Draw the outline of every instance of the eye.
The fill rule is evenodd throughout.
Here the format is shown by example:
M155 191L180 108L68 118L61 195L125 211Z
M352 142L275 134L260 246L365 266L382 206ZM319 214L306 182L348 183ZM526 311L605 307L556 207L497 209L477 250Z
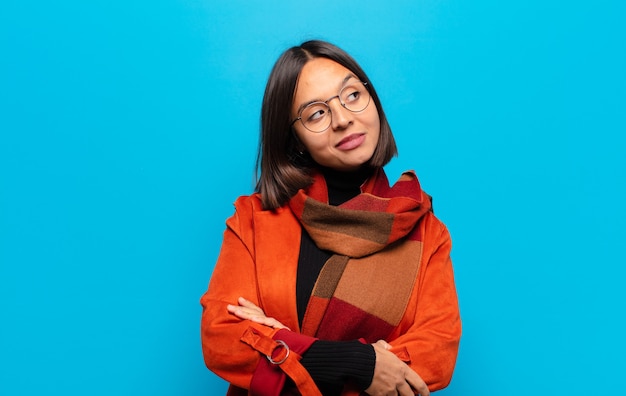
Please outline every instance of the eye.
M302 114L302 118L308 123L314 123L319 121L325 118L328 112L327 108L318 104L308 107L304 110Z
M349 103L358 101L362 94L361 90L355 87L347 87L344 91L344 102Z
M326 112L324 110L320 109L316 111L308 116L307 119L309 121L314 121L322 118Z

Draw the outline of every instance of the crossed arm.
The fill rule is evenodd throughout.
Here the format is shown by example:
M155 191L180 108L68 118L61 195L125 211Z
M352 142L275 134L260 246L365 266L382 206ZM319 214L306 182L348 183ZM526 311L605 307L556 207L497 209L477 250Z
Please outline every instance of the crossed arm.
M392 395L410 396L414 395L429 396L430 393L426 384L421 377L406 364L399 359L395 354L390 351L391 347L385 340L380 340L373 344L376 357L376 362L371 385L364 391L369 395L373 396ZM242 319L246 319L256 323L277 329L289 329L280 322L274 318L266 316L263 310L252 302L240 297L238 300L238 305L228 305L227 309L232 314Z

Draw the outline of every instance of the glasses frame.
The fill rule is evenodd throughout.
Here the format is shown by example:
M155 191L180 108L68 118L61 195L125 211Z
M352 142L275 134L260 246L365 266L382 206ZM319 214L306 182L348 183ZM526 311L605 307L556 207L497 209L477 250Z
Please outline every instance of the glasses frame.
M325 101L318 101L310 103L306 106L300 110L297 118L290 123L291 128L297 121L301 121L302 125L309 131L313 133L322 133L326 131L332 124L332 111L329 105L329 102L336 98L339 102L343 108L353 113L359 113L365 110L369 105L372 99L368 83L363 81L357 80L357 83L361 83L365 88L369 96L368 102L363 109L356 111L349 109L346 105L341 98L341 93L349 86L344 86L339 92L338 94L330 98ZM330 118L330 121L328 126L322 130L318 131L313 130L309 129L306 125L302 120L302 114L305 110L311 106L320 104L324 105L328 110Z

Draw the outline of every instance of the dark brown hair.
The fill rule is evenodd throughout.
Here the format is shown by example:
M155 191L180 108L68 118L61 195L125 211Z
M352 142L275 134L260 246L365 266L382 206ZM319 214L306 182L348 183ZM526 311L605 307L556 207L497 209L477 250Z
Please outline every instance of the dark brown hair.
M397 153L397 148L389 125L374 87L356 61L343 50L328 42L313 40L291 48L284 52L276 62L270 74L264 94L261 116L261 133L256 164L258 174L256 187L256 191L260 193L264 210L275 209L285 204L299 189L307 187L312 181L311 170L316 165L307 154L301 154L302 146L291 127L291 110L297 82L302 69L309 60L316 58L327 58L338 63L351 71L362 81L368 83L369 92L377 108L380 121L380 130L379 141L371 159L365 165L377 168L386 165Z

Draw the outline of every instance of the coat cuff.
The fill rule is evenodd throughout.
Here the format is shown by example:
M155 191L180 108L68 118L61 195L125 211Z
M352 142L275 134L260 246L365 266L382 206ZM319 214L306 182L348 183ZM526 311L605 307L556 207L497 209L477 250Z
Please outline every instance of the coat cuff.
M307 371L300 363L301 355L318 339L303 335L284 329L280 330L271 338L261 333L250 326L244 333L241 340L265 356L260 359L251 380L250 391L252 395L265 396L281 396L288 375L302 394L321 395L313 380Z

